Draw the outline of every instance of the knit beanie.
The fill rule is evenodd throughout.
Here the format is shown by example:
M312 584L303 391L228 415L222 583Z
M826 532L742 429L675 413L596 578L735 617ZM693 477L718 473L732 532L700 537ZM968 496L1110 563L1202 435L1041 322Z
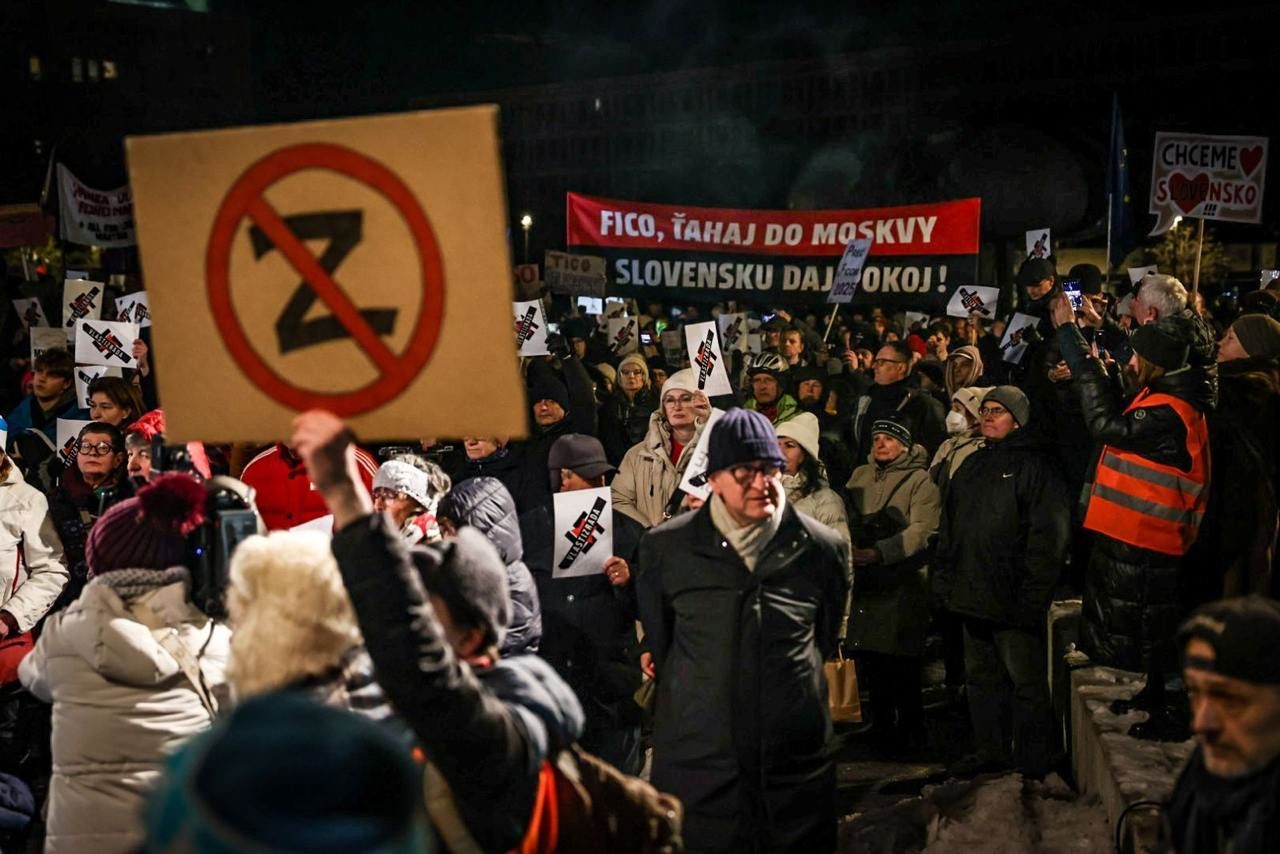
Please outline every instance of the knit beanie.
M1015 386L1007 385L1000 385L987 392L983 402L995 402L1005 407L1012 415L1019 426L1027 426L1031 415L1029 400L1021 390Z
M530 387L528 400L531 406L543 400L550 400L556 402L567 413L569 409L569 399L567 389L561 381L552 376L542 376Z
M149 799L144 820L147 837L146 851L227 854L246 851L307 852L322 854L357 851L414 852L429 850L422 814L421 774L406 748L378 726L359 715L323 705L300 691L281 691L245 700L211 730L188 743L166 761L165 776Z
M118 569L165 569L182 564L187 555L186 536L204 521L206 494L204 487L189 475L176 473L161 476L140 489L136 496L114 505L93 525L85 546L88 577Z
M648 386L651 381L649 362L644 356L637 352L629 354L622 359L618 365L617 371L620 375L626 367L630 364L640 369L642 373L645 385Z
M1176 327L1162 320L1137 327L1130 339L1130 343L1134 352L1147 361L1167 371L1176 371L1186 366L1190 350L1189 344L1182 336L1178 335Z
M898 441L909 450L913 445L912 435L908 426L900 421L892 419L881 419L873 421L871 435L882 434L887 435Z
M611 386L616 386L617 382L617 371L613 366L605 362L594 365L595 370L605 379L608 381Z
M820 461L819 446L820 425L816 416L808 412L803 412L775 426L775 432L779 438L788 438L797 442L810 458L816 462Z
M767 418L759 412L735 407L727 411L714 425L708 441L708 463L706 471L710 474L741 464L756 462L764 462L781 467L785 464L773 426Z
M372 490L383 488L402 493L416 502L424 509L430 509L439 498L438 494L433 495L430 482L430 474L408 463L395 460L389 460L381 465L375 474L372 484Z
M1230 327L1248 356L1270 358L1280 356L1280 322L1266 315L1260 314L1247 314L1238 318Z
M457 536L440 544L418 547L411 550L411 557L427 591L443 599L452 617L463 625L482 627L492 645L500 645L510 623L512 610L507 570L494 545L474 527L464 526L458 530Z
M697 392L695 375L691 369L685 368L670 375L661 388L660 402L665 401L666 395L671 391L685 391L692 394Z

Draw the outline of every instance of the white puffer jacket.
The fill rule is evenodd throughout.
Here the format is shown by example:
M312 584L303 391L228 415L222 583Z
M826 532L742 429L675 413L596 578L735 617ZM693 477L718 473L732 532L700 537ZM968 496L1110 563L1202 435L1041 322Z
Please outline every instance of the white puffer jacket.
M210 727L212 717L177 661L163 646L174 635L195 656L208 688L221 695L231 631L207 617L187 601L187 583L183 580L154 589L135 600L149 608L161 625L154 630L145 625L100 576L89 583L78 600L48 621L35 648L20 664L20 680L34 695L53 704L53 771L47 807L46 852L89 852L105 854L138 850L144 838L140 818L145 796L160 779L163 760L183 742Z
M44 495L26 482L15 465L8 465L9 473L0 483L0 607L14 617L20 631L28 631L46 614L66 584L69 574L63 562L62 544L48 512L48 504Z

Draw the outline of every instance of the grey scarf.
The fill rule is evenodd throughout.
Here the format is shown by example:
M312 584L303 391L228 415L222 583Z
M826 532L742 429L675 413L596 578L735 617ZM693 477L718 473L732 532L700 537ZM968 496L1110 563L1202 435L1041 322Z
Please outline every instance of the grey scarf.
M180 565L163 570L147 569L129 569L113 570L96 576L88 583L108 587L124 602L128 603L162 587L181 581L190 585L190 572Z
M710 512L713 525L726 539L747 566L748 570L753 572L760 555L779 530L786 503L785 490L778 486L777 491L777 499L774 513L759 522L742 527L731 515L718 494L713 494L710 503Z

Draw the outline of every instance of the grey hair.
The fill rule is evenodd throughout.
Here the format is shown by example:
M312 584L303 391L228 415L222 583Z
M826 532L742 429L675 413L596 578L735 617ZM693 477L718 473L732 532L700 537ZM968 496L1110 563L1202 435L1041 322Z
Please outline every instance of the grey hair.
M1186 309L1188 302L1188 294L1183 284L1173 276L1161 274L1148 274L1141 279L1138 293L1144 305L1156 308L1160 317L1176 316Z

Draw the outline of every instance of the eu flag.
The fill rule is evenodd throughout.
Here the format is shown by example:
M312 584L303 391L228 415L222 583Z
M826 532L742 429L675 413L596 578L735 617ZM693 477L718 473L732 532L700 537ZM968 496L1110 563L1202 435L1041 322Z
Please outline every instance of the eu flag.
M1106 183L1106 191L1108 203L1108 265L1113 268L1121 263L1136 244L1134 237L1130 190L1128 158L1118 94L1113 94L1110 135L1109 156Z

